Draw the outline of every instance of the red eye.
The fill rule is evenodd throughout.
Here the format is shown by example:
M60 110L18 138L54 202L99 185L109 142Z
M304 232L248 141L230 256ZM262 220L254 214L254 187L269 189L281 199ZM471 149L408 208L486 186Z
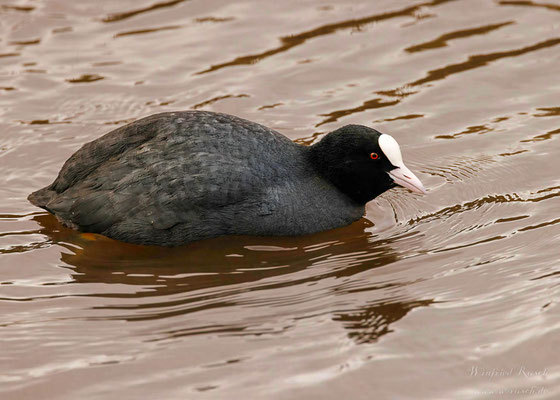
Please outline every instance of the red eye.
M374 160L378 159L379 157L380 156L376 153L371 153L370 156L371 159Z

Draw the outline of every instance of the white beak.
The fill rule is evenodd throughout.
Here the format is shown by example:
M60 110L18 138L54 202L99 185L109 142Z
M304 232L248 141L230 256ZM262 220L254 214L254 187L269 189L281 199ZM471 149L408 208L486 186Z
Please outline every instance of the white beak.
M420 180L403 164L401 166L394 169L388 172L388 173L395 183L408 189L414 192L422 194L426 194L426 190Z
M420 180L407 168L403 162L399 146L395 139L391 136L386 134L381 134L378 140L379 146L392 165L397 168L387 172L394 181L397 184L417 193L425 194L426 191Z

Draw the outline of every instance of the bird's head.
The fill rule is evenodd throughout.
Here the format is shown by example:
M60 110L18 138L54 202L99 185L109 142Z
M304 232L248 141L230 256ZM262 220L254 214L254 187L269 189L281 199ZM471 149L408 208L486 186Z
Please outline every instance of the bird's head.
M399 146L396 140L390 135L381 133L374 129L360 125L347 125L327 134L322 140L310 148L310 152L313 163L321 175L332 183L340 190L358 203L366 203L394 186L399 185L417 193L427 193L421 182L404 164Z

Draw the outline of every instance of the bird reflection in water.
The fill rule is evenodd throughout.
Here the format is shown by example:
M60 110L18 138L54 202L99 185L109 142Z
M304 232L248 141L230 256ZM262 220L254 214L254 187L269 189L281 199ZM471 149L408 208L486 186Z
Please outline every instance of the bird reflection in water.
M95 310L111 310L110 315L98 318L132 321L157 320L220 307L235 307L238 302L232 298L241 293L261 291L266 297L266 290L291 286L306 285L330 278L347 278L368 270L388 265L400 259L397 253L391 246L391 239L376 240L368 230L373 224L364 218L349 226L308 236L272 238L268 237L225 237L196 242L173 248L135 245L113 240L100 235L80 233L61 225L52 215L44 213L32 217L41 227L38 233L48 236L50 242L66 248L60 255L65 267L71 270L72 279L77 283L101 283L109 285L126 285L136 289L125 291L111 291L111 286L104 287L104 292L85 294L89 296L128 300L120 304L98 305ZM402 298L393 302L368 303L356 309L333 312L331 318L341 323L348 332L348 336L358 344L375 342L381 336L391 332L390 325L402 318L414 308L428 306L434 302L430 299L404 301ZM213 327L176 327L158 335L166 339L205 333L254 334L241 323L235 326L217 325ZM318 273L297 273L315 267ZM335 287L331 291L337 294L349 291ZM407 284L398 282L389 285L396 287Z

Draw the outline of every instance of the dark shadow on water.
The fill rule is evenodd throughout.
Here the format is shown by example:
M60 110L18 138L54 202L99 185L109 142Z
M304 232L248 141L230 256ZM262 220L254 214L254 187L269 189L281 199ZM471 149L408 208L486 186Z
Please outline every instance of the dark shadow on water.
M136 297L166 295L256 281L269 277L289 274L316 265L332 264L334 268L328 275L339 276L360 272L361 258L370 252L372 260L368 260L369 267L384 265L396 261L397 257L386 241L370 243L370 235L366 230L372 223L365 218L349 226L313 235L297 237L224 237L197 242L174 248L134 245L113 240L100 235L80 233L62 226L51 214L39 214L32 219L42 227L38 233L48 236L51 242L66 248L68 252L61 252L61 260L73 269L75 282L98 282L149 287L150 291L131 294L101 294L107 297ZM309 280L323 279L325 275L311 277ZM285 284L304 283L291 281Z
M391 324L403 318L413 309L419 307L426 307L434 303L432 299L417 301L404 301L384 302L377 304L365 306L358 310L347 312L334 314L333 320L341 322L345 329L349 330L348 337L352 339L359 344L376 342L380 337L393 331L390 327Z
M116 299L114 304L95 306L94 310L104 315L87 319L138 321L156 320L184 315L194 312L229 307L234 311L238 305L237 294L261 291L263 296L267 295L267 290L304 285L330 278L342 278L393 263L400 258L391 244L391 239L376 240L366 229L372 225L370 221L362 219L347 227L303 237L225 237L197 242L174 248L133 245L112 240L99 235L83 234L64 227L51 214L40 214L33 218L41 227L39 233L47 235L51 242L67 249L61 253L61 260L70 268L75 283L101 283L135 288L124 293L108 290L105 285L102 293L90 293L83 296ZM357 310L333 314L333 320L340 321L349 331L348 336L360 343L371 342L381 335L390 332L389 324L405 316L412 308L431 304L423 301L385 303ZM202 334L255 335L266 333L257 327L240 324L214 324L210 326L181 326L180 321L176 328L157 333L155 340L165 340L185 336ZM388 284L392 287L407 284L403 282ZM294 274L310 268L310 273Z

